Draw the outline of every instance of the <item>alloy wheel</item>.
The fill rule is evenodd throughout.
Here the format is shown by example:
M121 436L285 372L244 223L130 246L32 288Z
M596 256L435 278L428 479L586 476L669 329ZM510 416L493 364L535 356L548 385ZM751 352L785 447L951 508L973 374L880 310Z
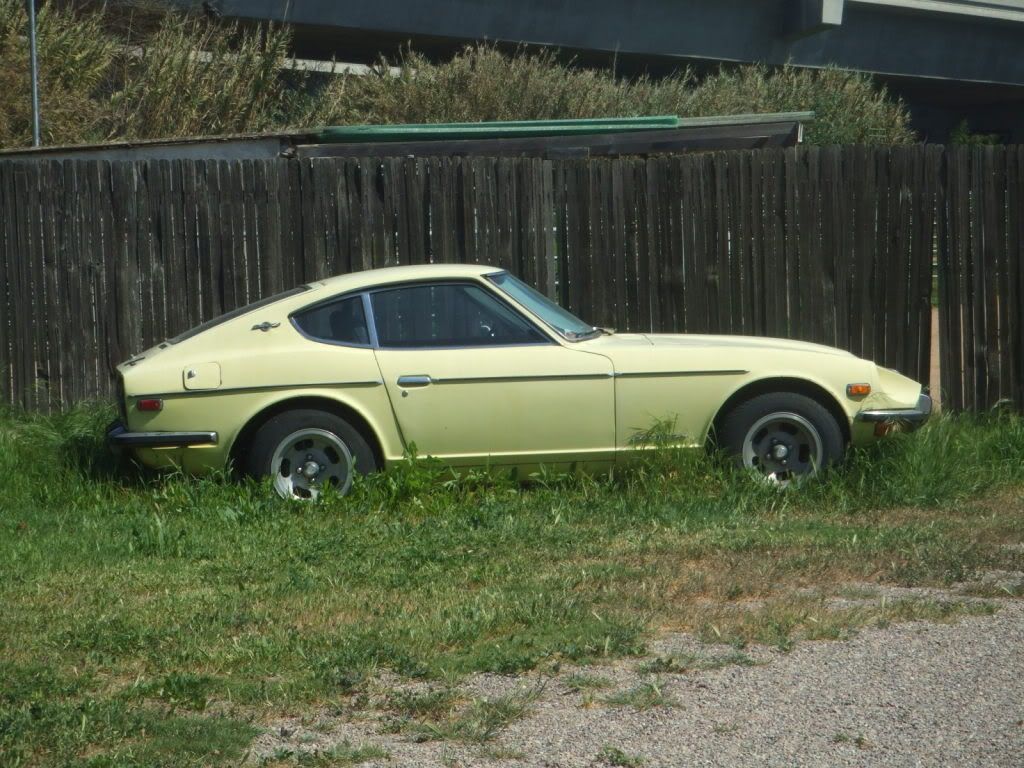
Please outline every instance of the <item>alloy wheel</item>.
M800 478L812 475L822 466L823 452L823 443L820 433L813 423L801 415L790 412L776 412L762 417L751 426L744 438L742 456L744 466L759 472L770 482L784 486Z
M305 428L288 435L278 445L271 459L271 469L275 491L284 498L293 499L316 500L326 487L333 487L339 494L345 494L351 486L354 467L354 462L350 450L340 438L328 431L314 428Z

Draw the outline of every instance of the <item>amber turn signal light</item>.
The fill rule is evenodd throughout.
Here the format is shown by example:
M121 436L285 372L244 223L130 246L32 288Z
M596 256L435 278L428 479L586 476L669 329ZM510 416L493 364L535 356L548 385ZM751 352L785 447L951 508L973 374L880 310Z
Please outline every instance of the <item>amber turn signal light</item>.
M163 403L161 399L150 399L142 399L138 400L136 406L139 411L151 412L162 411Z
M861 397L869 395L871 392L871 388L870 384L860 383L858 384L848 384L846 389L848 397Z

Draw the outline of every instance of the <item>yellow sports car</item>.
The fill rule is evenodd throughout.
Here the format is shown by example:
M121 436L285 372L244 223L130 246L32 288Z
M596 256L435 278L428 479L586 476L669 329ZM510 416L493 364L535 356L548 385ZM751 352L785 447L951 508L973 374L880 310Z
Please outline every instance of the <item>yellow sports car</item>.
M111 445L132 450L141 462L154 467L179 466L192 473L233 466L255 477L272 477L275 491L289 498L315 498L328 484L347 492L355 472L370 473L402 459L411 448L455 466L601 468L623 461L652 445L644 437L656 423L673 425L656 445L706 446L712 438L740 464L782 484L841 461L848 445L867 443L898 425L914 427L928 418L932 402L917 382L838 349L790 340L729 336L618 333L586 324L506 271L480 265L425 265L364 271L310 283L225 314L142 353L118 366L122 418L107 434Z

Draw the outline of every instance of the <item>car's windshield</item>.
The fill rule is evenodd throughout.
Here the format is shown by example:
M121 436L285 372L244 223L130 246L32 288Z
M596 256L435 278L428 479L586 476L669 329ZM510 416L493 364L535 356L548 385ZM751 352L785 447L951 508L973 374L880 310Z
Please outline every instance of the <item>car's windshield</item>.
M600 335L603 331L584 322L548 298L517 278L506 272L486 276L489 280L516 302L527 309L567 339L571 341L578 341Z

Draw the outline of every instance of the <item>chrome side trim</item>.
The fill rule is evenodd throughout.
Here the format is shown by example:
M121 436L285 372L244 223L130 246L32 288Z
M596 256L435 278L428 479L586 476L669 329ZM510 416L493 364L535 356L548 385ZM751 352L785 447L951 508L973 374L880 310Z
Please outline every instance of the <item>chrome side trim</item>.
M595 374L564 374L509 376L433 378L432 382L436 384L496 383L519 382L533 382L563 380L567 381L574 380L593 380L608 379L613 377L614 373L599 373Z
M529 342L510 344L491 344L444 346L382 346L375 348L379 352L386 353L409 352L448 351L464 351L519 348L530 347L540 347L559 346L554 340L549 341Z
M383 380L374 380L347 382L327 382L304 384L288 384L244 387L222 388L214 389L132 395L128 396L133 399L148 398L158 398L188 396L208 396L228 393L231 394L280 390L300 389L335 388L357 388L374 387L383 385Z
M749 373L749 370L737 369L725 369L721 370L670 371L634 372L618 372L612 375L616 378L646 378L679 377L715 376L738 375L743 375Z
M493 383L523 381L574 380L593 380L609 378L646 378L712 376L725 375L742 375L750 372L746 370L708 370L704 371L635 372L624 373L618 372L587 374L566 374L511 376L434 378L433 382L437 384L464 383Z

